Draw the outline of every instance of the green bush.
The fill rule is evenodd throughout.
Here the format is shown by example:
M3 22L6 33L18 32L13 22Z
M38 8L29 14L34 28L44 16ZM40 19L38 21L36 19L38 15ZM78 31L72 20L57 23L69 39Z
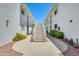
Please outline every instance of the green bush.
M58 38L64 38L64 33L57 30L50 30L52 36Z
M25 35L18 33L17 33L13 40L14 41L19 41L25 39L27 37Z
M53 30L50 30L50 34L53 35Z
M71 45L74 45L73 39L71 39L67 42Z

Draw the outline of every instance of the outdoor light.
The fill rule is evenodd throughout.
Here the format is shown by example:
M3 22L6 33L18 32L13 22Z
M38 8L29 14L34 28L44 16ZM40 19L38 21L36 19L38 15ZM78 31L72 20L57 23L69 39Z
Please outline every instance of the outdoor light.
M10 20L6 20L6 27L8 27L9 21Z
M70 20L70 23L72 23L72 20Z

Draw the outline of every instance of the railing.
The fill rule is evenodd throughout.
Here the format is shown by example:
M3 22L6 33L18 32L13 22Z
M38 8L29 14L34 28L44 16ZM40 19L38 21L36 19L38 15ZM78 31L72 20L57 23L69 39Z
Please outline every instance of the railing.
M32 42L35 38L35 34L36 28L36 22L34 28L33 32L34 32L32 36Z
M44 24L42 22L42 28L43 26L42 31L43 29L43 36L45 40L46 38L46 32Z

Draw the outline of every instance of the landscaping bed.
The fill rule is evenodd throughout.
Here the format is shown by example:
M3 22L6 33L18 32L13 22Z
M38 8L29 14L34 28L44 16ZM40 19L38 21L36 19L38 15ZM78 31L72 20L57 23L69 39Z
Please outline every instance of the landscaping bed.
M64 33L60 31L56 30L50 30L52 36L58 38L64 38Z
M65 37L64 32L62 32L58 30L50 30L50 35L53 37L60 39L70 45L74 48L78 49L79 48L78 43L78 39L76 39L77 44L75 44L72 38L70 39L65 38L64 35Z
M13 39L13 41L18 41L26 39L26 35L20 34L21 33L16 33L16 35Z

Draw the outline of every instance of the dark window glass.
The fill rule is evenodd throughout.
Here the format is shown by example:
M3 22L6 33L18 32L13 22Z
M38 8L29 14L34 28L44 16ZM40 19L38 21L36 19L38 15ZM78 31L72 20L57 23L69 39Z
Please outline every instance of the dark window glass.
M24 12L22 8L21 12L24 16Z
M58 27L58 30L60 30L60 27Z
M56 25L55 23L54 28L57 29L57 24Z
M57 13L57 8L54 13L55 16Z

